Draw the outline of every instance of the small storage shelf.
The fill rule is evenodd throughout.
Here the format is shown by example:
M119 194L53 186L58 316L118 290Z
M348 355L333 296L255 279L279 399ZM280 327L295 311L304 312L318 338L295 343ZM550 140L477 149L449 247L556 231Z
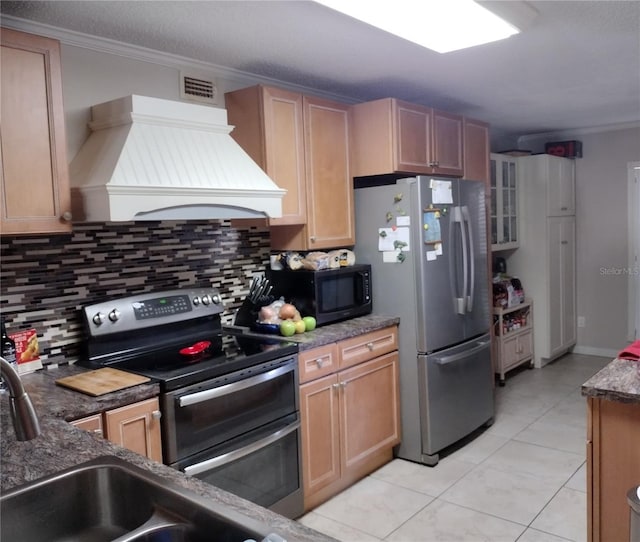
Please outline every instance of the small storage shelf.
M495 371L500 376L499 384L504 387L506 372L527 362L533 367L534 350L533 345L533 302L527 298L524 303L508 308L493 308L494 339L494 354L497 361Z

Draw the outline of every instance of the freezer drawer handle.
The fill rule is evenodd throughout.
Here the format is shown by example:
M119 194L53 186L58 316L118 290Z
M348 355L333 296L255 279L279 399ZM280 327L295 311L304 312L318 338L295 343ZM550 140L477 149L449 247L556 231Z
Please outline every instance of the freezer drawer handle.
M293 365L288 364L267 372L233 383L183 396L178 398L178 403L179 407L184 407L227 395L274 379L286 373L294 370Z
M476 346L469 350L460 353L442 357L435 357L435 362L439 365L444 365L452 363L467 358L476 353L486 348L486 346L490 344L490 341L481 341Z
M271 434L264 438L239 449L184 468L184 473L188 475L194 475L214 469L246 456L267 446L281 439L285 436L300 428L300 422L298 421L290 425Z

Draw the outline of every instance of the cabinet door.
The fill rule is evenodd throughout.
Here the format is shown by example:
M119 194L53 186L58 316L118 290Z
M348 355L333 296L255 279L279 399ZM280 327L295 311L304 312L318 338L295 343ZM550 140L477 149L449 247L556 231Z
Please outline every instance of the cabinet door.
M431 157L432 173L462 177L464 172L463 157L464 144L463 143L463 119L461 116L435 110L433 110L432 130L433 140L432 153Z
M559 157L550 156L546 157L547 163L547 180L548 184L547 195L547 216L564 216L575 215L575 174L574 169L575 165L573 160Z
M307 188L307 246L310 250L351 246L355 243L353 186L350 170L349 141L349 106L316 98L304 97L305 149Z
M640 405L636 403L624 403L589 397L588 401L589 409L588 441L587 458L588 540L592 542L625 542L629 540L630 509L625 495L629 489L640 484L640 433Z
M340 421L339 416L337 375L330 375L305 384L300 387L300 404L302 447L303 480L305 500L318 491L338 480L341 476L339 439L340 435Z
M433 112L430 108L399 101L394 101L394 109L393 113L396 124L396 158L395 170L403 172L426 173L430 171L431 153L432 146L431 131L432 116Z
M258 85L224 94L229 122L234 128L231 135L245 151L272 179L281 188L287 189L287 193L282 201L283 214L281 218L269 219L269 225L296 224L306 224L306 188L304 157L303 110L301 94L275 88Z
M156 461L162 462L160 416L159 403L157 398L150 399L109 411L105 413L105 435L108 440Z
M398 353L396 351L340 372L337 377L341 398L340 422L341 434L341 455L346 476L350 470L356 470L372 456L399 443L400 439L398 372Z
M570 346L576 343L577 337L577 324L575 282L576 273L575 260L576 241L575 224L575 217L566 217L562 219L561 248L561 280L563 288L562 291L562 343L566 346Z
M283 199L283 217L269 220L269 225L288 224L303 224L307 221L306 202L306 190L304 156L303 116L302 95L265 86L263 95L266 172L280 188L286 189L287 193Z
M95 414L81 419L71 421L70 423L75 426L81 429L95 434L102 437L104 434L102 419L102 414Z
M491 235L492 251L518 248L519 244L518 189L518 180L517 163L515 158L499 154L493 153L490 160L490 181L489 185L491 204Z
M549 351L548 356L541 352L542 357L552 356L574 344L576 340L575 274L575 219L571 217L550 217L548 221L549 243L549 292L550 308L548 316L549 336Z
M59 43L54 40L3 28L1 33L0 120L0 169L1 179L0 223L2 234L39 233L66 233L71 231L70 194L66 149Z
M463 122L464 136L464 178L468 180L480 181L489 186L489 165L490 149L489 126L487 123L465 117Z

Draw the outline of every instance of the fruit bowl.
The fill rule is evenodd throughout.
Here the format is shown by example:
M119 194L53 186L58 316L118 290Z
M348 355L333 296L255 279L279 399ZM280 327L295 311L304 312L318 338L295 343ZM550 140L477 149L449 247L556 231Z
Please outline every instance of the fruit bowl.
M279 334L280 332L279 328L279 324L274 324L255 322L251 326L252 330L260 333L271 334Z

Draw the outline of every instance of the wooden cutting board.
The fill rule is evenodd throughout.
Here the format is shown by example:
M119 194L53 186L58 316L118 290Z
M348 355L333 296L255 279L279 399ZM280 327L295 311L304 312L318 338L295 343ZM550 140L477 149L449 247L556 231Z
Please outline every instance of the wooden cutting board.
M150 381L150 378L111 368L101 368L96 370L90 371L76 375L60 378L54 382L59 385L94 396L98 396L130 387Z

